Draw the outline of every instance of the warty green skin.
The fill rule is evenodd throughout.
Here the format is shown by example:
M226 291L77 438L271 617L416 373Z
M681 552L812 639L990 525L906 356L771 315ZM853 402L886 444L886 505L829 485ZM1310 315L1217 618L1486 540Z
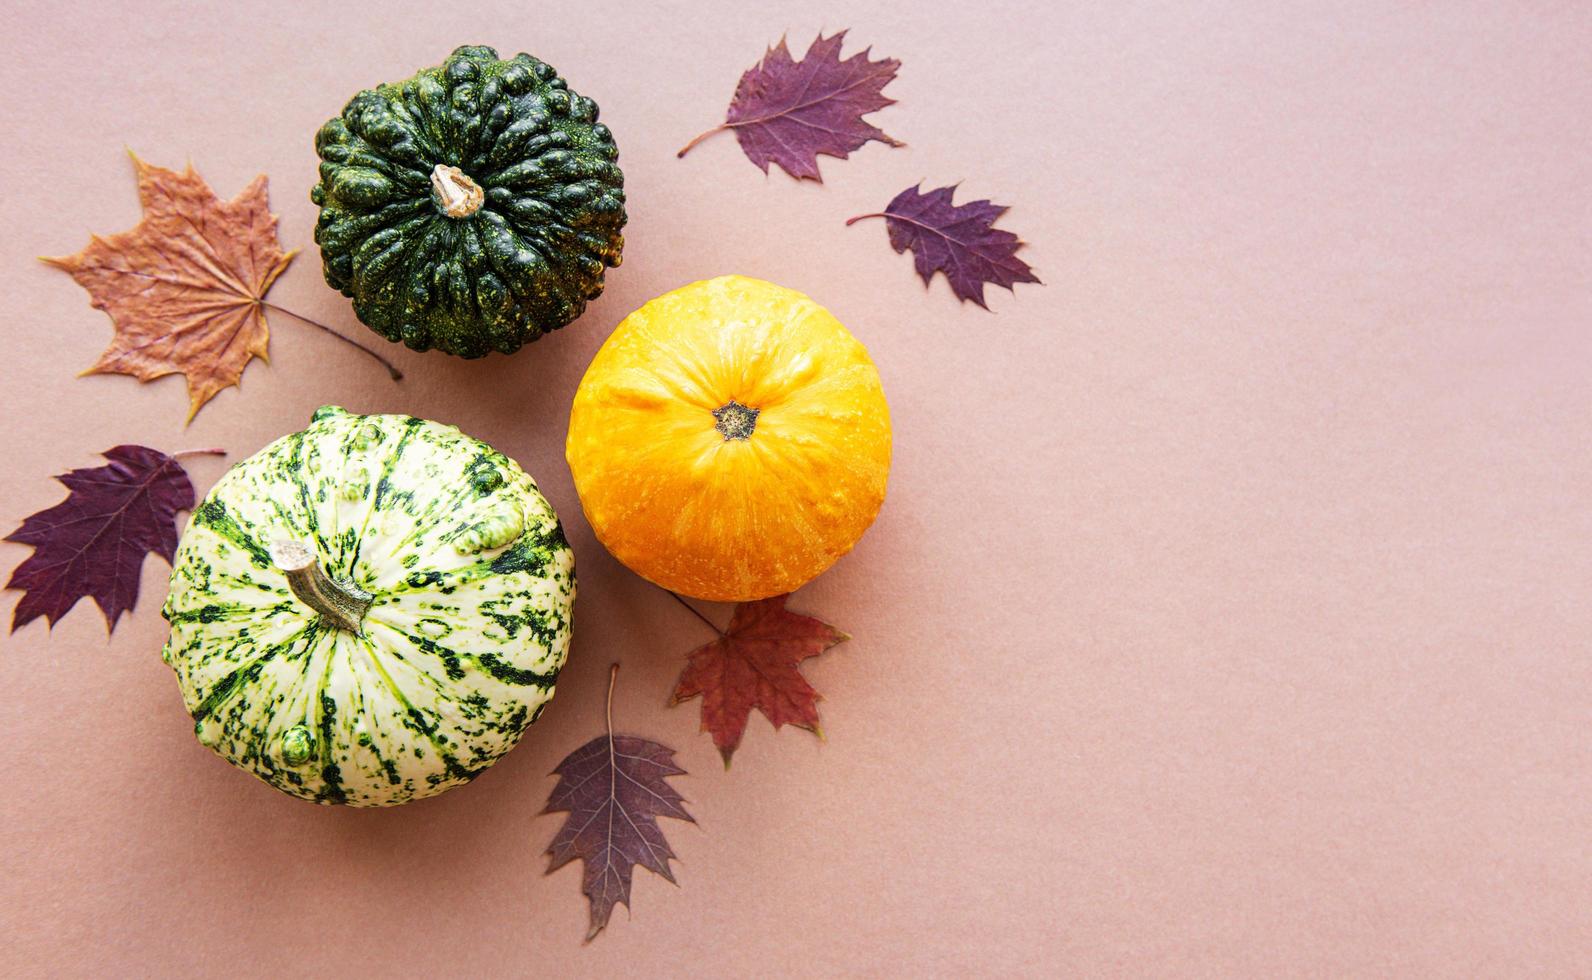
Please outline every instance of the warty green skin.
M512 748L554 694L554 683L567 655L576 584L573 558L555 514L530 477L514 461L450 426L398 415L357 416L330 406L317 411L309 428L278 440L231 469L193 512L178 550L163 613L172 626L163 657L174 670L200 742L286 793L327 804L390 806L437 794L473 778ZM293 539L312 547L327 575L373 594L358 635L330 625L295 595L267 552L273 541Z
M357 317L377 333L418 350L436 349L472 359L494 351L508 353L574 320L603 289L605 268L620 265L626 215L617 148L593 101L572 92L551 67L524 53L503 61L491 47L468 46L457 49L442 66L423 70L410 79L360 92L316 136L321 178L310 197L322 208L315 232L327 283L351 297ZM449 218L433 194L430 174L438 163L458 167L485 191L484 206L469 217Z

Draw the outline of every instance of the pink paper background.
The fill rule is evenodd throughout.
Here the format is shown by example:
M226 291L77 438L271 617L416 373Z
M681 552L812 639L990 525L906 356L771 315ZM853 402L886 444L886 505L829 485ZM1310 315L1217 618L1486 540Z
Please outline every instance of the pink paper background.
M519 749L469 788L389 812L316 809L236 773L196 743L160 651L165 564L146 563L141 603L109 640L93 606L0 639L0 970L21 975L888 975L1154 974L1567 975L1592 969L1592 70L1592 14L1578 4L804 4L716 2L646 4L12 4L0 67L0 179L7 218L0 244L4 524L60 499L51 477L122 441L173 450L219 444L240 460L329 402L454 422L523 461L564 516L581 568L576 648L552 708ZM264 170L287 244L307 249L274 290L275 302L360 333L346 301L323 285L312 240L313 132L358 88L405 75L467 41L534 51L598 101L620 144L632 203L624 266L582 321L516 356L471 363L399 350L403 385L328 338L278 316L271 355L185 427L182 380L76 379L110 331L69 278L34 261L138 220L127 145L155 164L193 162L226 197ZM663 706L684 651L707 638L700 624L604 554L581 517L561 452L569 400L587 361L620 317L658 291L732 270L810 291L870 345L892 402L897 455L884 514L854 554L792 601L855 635L806 670L821 692L826 742L756 720L727 774L690 707ZM599 730L606 667L621 662L619 726L678 747L697 827L670 823L680 888L638 871L632 912L586 948L578 867L544 878L551 766ZM761 174L722 136L677 161L673 151L721 116L739 73L787 28L799 52L817 29L841 27L905 65L877 122L909 147L823 161L824 187ZM878 223L842 226L921 178L1005 203L1046 286L991 292L992 314L954 303L943 280L925 291ZM202 493L227 462L191 461ZM28 551L3 544L6 571Z

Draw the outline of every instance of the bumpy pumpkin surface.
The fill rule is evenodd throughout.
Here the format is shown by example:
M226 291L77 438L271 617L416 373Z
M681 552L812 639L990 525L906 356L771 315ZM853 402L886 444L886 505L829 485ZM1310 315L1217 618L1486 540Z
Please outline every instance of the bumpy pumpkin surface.
M585 513L601 542L626 566L666 589L713 601L744 601L792 591L827 568L854 545L875 518L884 498L891 451L891 426L879 376L865 349L827 310L799 292L747 277L727 276L682 287L648 303L621 322L591 363L575 397L565 451Z
M316 147L323 162L311 199L322 207L315 232L327 283L352 298L357 317L380 335L419 350L434 348L468 358L515 350L576 318L603 289L605 268L620 264L626 213L616 146L592 99L575 94L550 66L525 53L503 61L490 46L459 47L441 67L427 68L405 81L359 92L317 134Z
M163 657L175 672L200 742L286 793L323 803L383 807L437 794L472 778L512 748L549 700L568 649L575 584L573 558L552 508L517 463L449 425L396 415L358 416L332 406L318 410L309 428L278 440L230 470L194 511L177 552L164 614L172 626Z

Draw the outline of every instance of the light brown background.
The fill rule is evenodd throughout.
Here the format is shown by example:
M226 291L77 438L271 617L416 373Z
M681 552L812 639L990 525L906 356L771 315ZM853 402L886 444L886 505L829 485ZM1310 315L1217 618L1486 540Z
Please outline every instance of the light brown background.
M315 809L238 774L196 744L160 652L165 565L147 562L140 605L111 638L87 603L48 634L41 621L0 642L0 968L17 975L432 974L742 975L1567 974L1592 970L1592 504L1592 297L1591 16L1578 4L1061 4L619 3L85 5L13 4L0 65L0 310L5 524L60 499L51 477L122 441L172 450L220 444L239 460L328 403L441 418L506 450L537 476L567 523L582 577L575 651L552 708L519 749L469 788L382 813ZM76 285L33 259L138 220L127 145L157 164L193 162L224 196L267 172L285 243L307 249L271 294L276 302L358 333L347 303L322 284L312 240L313 132L358 88L401 77L468 41L534 51L598 101L622 148L631 202L625 265L582 321L516 356L471 363L399 350L403 385L324 336L277 316L270 367L257 363L185 430L182 380L75 379L110 333ZM726 774L691 707L663 707L684 651L707 638L700 624L604 554L582 519L561 454L568 404L585 363L621 316L659 291L732 270L810 291L870 345L893 405L897 455L885 512L855 553L792 601L855 635L806 671L822 692L826 742L756 720ZM633 909L586 949L578 868L541 874L557 818L539 816L555 761L599 730L606 666L624 663L615 711L622 728L678 746L697 827L669 823L681 888L638 872ZM798 52L822 26L905 62L879 124L910 146L823 162L824 187L758 173L726 135L676 161L673 150L720 118L740 72L788 28ZM877 224L842 226L921 178L1005 203L1046 286L991 293L993 315L954 302L942 280L925 291ZM199 458L190 467L202 493L227 464Z

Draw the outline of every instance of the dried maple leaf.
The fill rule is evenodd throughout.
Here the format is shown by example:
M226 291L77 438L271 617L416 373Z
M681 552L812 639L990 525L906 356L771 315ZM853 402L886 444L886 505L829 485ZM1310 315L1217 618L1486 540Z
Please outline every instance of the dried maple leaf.
M612 698L618 663L610 669L605 732L568 755L553 771L560 776L543 813L569 811L569 816L547 850L551 857L548 874L578 857L584 864L583 890L590 902L590 925L586 940L591 941L607 924L615 904L629 905L632 870L637 863L675 883L668 861L676 857L656 821L660 815L695 822L683 807L684 800L665 778L686 773L674 763L674 750L638 736L613 735Z
M109 630L113 630L121 614L136 605L144 556L152 551L171 563L178 538L175 515L194 506L194 488L177 458L139 445L120 445L103 453L110 465L73 470L56 478L70 490L65 501L28 517L6 540L34 546L34 552L16 568L6 587L26 592L14 611L11 631L43 615L51 626L84 596L92 596L103 612Z
M957 206L952 203L955 185L922 192L921 183L898 194L883 212L860 215L847 220L847 226L865 218L886 218L889 240L897 254L912 249L916 270L927 286L936 270L944 274L958 299L969 300L988 310L982 289L987 282L1011 289L1016 282L1041 282L1028 265L1014 254L1024 245L1017 235L991 226L1009 208L981 200Z
M699 696L703 697L701 728L711 733L727 767L742 738L751 709L758 708L776 728L788 723L816 732L820 730L816 703L821 697L797 670L800 663L849 638L847 634L817 619L786 610L787 594L736 605L729 627L717 639L692 651L673 693L672 705Z
M728 110L725 123L697 137L678 152L680 158L707 136L729 129L734 131L745 155L766 173L773 162L793 177L822 181L816 156L823 154L843 159L870 140L893 146L903 145L861 117L895 103L881 91L894 78L901 62L894 59L868 60L871 47L842 61L839 55L846 32L841 31L828 38L819 35L799 63L793 60L784 39L766 52L761 62L743 74Z
M232 202L222 202L190 165L183 174L147 164L133 155L144 218L132 230L105 237L93 236L89 245L73 256L43 260L68 272L115 324L115 337L96 363L83 373L122 373L147 381L177 372L185 374L191 403L189 419L221 389L236 384L251 357L267 358L269 333L263 310L264 295L297 252L283 252L276 234L277 218L268 211L266 176L260 174Z

